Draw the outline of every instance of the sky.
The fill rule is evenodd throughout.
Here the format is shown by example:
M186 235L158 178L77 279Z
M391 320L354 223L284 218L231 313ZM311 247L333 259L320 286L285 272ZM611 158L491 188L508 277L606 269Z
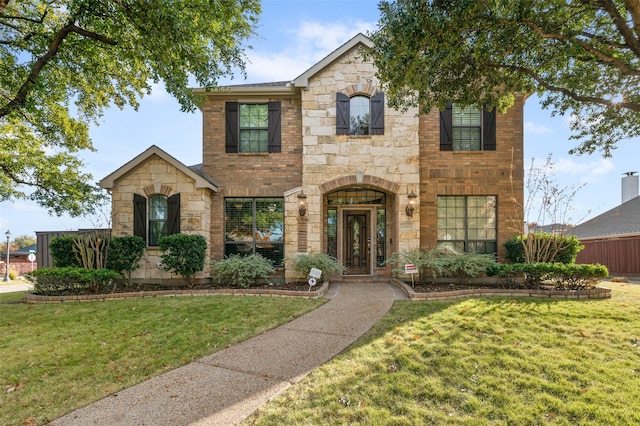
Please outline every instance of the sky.
M292 80L359 32L366 33L375 30L379 16L376 0L263 0L257 37L248 42L253 48L246 51L248 61L246 69L247 79L238 74L233 80L227 79L221 80L220 85ZM527 99L524 112L524 146L525 172L530 168L532 158L535 166L543 164L550 153L555 164L552 176L559 188L580 188L573 198L573 210L567 215L569 223L578 224L621 204L621 179L625 172L640 170L640 140L629 140L621 142L610 158L604 158L598 153L580 156L567 154L578 142L569 139L568 115L552 117L551 111L541 109L537 98L533 96ZM92 126L90 133L96 152L85 152L81 156L85 163L85 171L92 174L96 182L114 171L152 145L156 145L185 164L192 165L202 163L202 117L200 112L190 113L181 112L178 103L158 84L151 94L142 99L138 112L128 107L121 111L115 107L106 111L98 126ZM9 229L13 237L27 235L35 237L35 231L63 231L104 225L103 214L80 218L50 216L46 210L29 201L16 200L11 202L0 203L0 237Z

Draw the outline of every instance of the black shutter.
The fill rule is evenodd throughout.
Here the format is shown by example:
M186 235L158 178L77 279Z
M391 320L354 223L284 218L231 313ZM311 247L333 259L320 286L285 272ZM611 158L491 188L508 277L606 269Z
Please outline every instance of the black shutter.
M133 218L134 222L133 231L133 235L141 237L147 243L146 234L146 218L147 214L146 209L146 197L139 194L134 193L133 200Z
M238 142L239 138L239 109L238 111L239 104L236 102L227 102L225 106L226 150L227 153L237 153L239 144Z
M483 150L496 150L496 112L495 108L490 111L483 109L483 119L482 123L483 127L482 129L483 139Z
M384 92L379 92L372 96L370 100L371 122L371 135L384 135L384 105L385 107Z
M453 127L452 118L452 104L448 103L443 111L440 112L440 150L445 151L452 151L453 149L452 131Z
M180 233L180 195L181 194L177 193L167 199L168 217L167 215L168 225L168 235L176 234Z
M274 102L268 102L268 124L269 152L281 152L281 103L278 101Z
M336 135L348 135L350 132L350 98L346 94L338 92L336 96Z

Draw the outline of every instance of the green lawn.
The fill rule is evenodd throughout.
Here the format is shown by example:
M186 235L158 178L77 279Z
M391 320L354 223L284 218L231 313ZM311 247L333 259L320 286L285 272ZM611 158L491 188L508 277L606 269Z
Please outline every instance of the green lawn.
M336 425L640 425L640 285L607 283L612 289L612 298L608 300L575 301L521 298L479 298L442 302L397 302L383 320L345 352L321 367L249 418L244 424Z
M133 299L102 302L27 305L22 302L22 293L0 294L0 425L29 425L42 424L98 399L241 341L286 322L321 305L325 301L284 298L221 296L181 297L164 297L149 299Z

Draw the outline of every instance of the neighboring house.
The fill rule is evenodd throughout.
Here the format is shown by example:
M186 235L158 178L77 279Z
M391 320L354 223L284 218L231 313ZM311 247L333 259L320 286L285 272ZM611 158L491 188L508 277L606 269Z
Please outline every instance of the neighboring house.
M160 278L158 237L173 233L201 234L207 239L209 258L220 259L227 255L259 253L282 266L283 260L305 252L327 252L347 267L347 274L390 276L391 267L384 263L391 253L440 246L459 252L472 251L504 255L503 242L522 231L523 172L523 116L524 96L517 96L515 105L504 114L450 105L444 110L421 114L414 108L404 112L389 108L373 64L363 59L362 51L372 47L371 41L360 33L292 81L230 86L210 91L196 90L204 99L200 107L203 115L203 164L189 168L154 145L99 182L113 196L113 235L140 235L148 244L142 267L136 273L137 278Z
M29 253L35 253L36 249L36 244L9 252L9 271L15 271L18 275L22 275L28 272L30 272L38 266L34 263L32 264L28 259ZM6 270L5 268L6 262L6 251L0 254L0 271L3 277Z
M636 196L622 204L573 228L568 234L576 236L584 247L578 254L576 263L599 263L605 265L612 274L619 275L640 276L640 197Z

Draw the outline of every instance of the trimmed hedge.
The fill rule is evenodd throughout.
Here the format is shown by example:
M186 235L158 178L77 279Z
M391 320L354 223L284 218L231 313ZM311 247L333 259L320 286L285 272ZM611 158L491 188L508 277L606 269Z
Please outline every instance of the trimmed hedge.
M73 267L53 267L51 268L39 268L26 275L34 282L34 294L47 295L68 295L94 293L109 293L114 291L116 287L116 281L121 275L114 271L106 269L88 269Z
M592 288L602 279L608 276L608 270L604 265L596 264L566 264L555 262L557 263L540 263L524 264L520 263L512 264L496 264L487 268L487 276L496 276L500 278L504 286L511 287L517 287L523 284L528 288L537 288L545 282L548 281L558 289L567 290L579 290Z
M183 277L187 282L188 287L193 287L196 274L204 270L205 265L207 244L206 240L203 236L195 234L171 234L173 235L162 236L158 242L158 248L164 252L160 257L162 264L164 270Z

